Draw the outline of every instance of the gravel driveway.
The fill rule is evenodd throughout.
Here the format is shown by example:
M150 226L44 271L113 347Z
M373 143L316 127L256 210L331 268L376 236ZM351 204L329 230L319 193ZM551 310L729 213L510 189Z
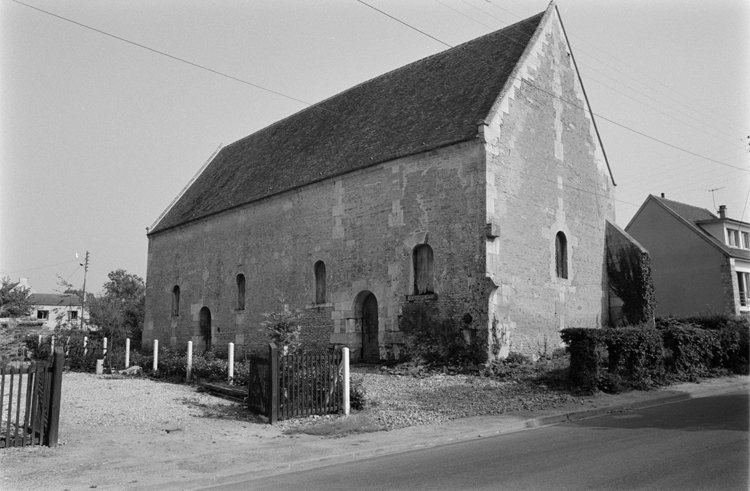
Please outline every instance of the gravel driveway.
M248 413L242 405L200 392L194 386L166 383L140 378L115 378L90 374L65 372L61 413L60 444L57 448L35 447L0 450L0 490L107 489L138 488L144 483L188 481L240 465L243 459L265 459L276 465L282 448L292 456L295 436L284 436L283 429L309 422L297 420L273 426L264 423L262 418ZM371 418L386 429L434 423L469 416L500 413L516 410L551 407L574 398L567 394L554 392L538 386L467 375L437 374L417 377L385 374L373 369L355 369L352 378L361 380L367 392L368 408Z

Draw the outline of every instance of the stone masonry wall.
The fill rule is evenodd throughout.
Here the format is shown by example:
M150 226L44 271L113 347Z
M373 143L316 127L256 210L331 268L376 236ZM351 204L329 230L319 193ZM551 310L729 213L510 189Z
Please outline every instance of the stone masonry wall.
M517 68L512 83L485 122L484 135L487 151L486 188L487 220L497 236L486 240L487 272L492 282L489 294L489 332L493 355L503 357L511 350L537 357L560 346L559 330L568 327L599 327L607 322L608 310L605 256L605 226L607 219L614 221L613 184L558 17L554 14L549 17L524 62ZM568 278L557 277L555 256L555 236L562 231L567 239Z
M234 342L249 350L263 350L268 341L261 325L264 313L286 309L302 312L303 341L312 347L330 343L350 346L356 359L361 344L361 302L368 291L375 295L378 303L379 341L382 356L403 340L398 330L398 316L407 296L413 294L412 251L416 245L426 243L433 248L436 301L457 304L476 319L486 317L486 303L476 303L472 292L484 281L484 183L482 177L483 149L479 142L469 142L378 165L331 180L320 182L157 234L149 236L146 318L143 339L148 347L153 339L183 350L189 339L200 350L199 313L203 306L211 310L212 343L216 346ZM326 264L327 297L324 305L315 305L314 263L320 260ZM246 275L246 309L236 310L236 274ZM178 317L170 314L172 289L177 284L182 292Z

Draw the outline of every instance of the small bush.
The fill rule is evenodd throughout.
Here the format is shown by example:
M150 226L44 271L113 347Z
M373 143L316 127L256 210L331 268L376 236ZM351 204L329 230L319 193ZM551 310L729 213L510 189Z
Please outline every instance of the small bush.
M669 349L671 356L668 368L672 377L681 380L696 380L702 376L709 376L721 365L724 358L732 355L729 353L723 354L722 345L735 352L737 348L737 343L732 341L733 335L719 335L720 331L705 329L689 325L673 325L663 331L665 347ZM725 338L724 343L721 338Z
M586 328L569 328L561 330L561 338L567 344L570 355L569 381L573 388L588 393L595 391L598 385L600 356L601 330Z
M264 314L262 315L268 319L260 323L267 329L267 335L276 346L281 350L286 347L286 352L290 354L296 352L301 346L300 336L301 334L301 327L299 323L300 314L288 311L281 311Z
M363 383L363 379L358 379L352 378L350 382L350 406L352 409L361 410L365 409L367 405L367 399L366 390Z
M405 304L399 319L399 328L405 335L404 353L406 360L411 359L435 365L458 364L474 364L483 361L484 355L478 343L467 343L463 331L465 323L458 314L444 311L434 304L419 302Z
M607 378L598 385L609 387L620 387L625 386L643 390L651 388L664 382L663 349L663 342L661 332L645 325L625 328L607 328L600 331L601 340L607 345L608 361Z

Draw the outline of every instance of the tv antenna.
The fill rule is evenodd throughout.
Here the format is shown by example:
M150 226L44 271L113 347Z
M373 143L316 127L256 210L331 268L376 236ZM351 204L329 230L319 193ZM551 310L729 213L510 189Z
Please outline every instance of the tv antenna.
M720 187L718 188L713 188L708 190L712 195L713 206L715 210L716 209L715 198L715 191L726 188L724 187Z

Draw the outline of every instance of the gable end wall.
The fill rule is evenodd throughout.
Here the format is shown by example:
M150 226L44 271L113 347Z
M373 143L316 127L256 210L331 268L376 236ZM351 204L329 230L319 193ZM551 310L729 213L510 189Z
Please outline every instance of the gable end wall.
M549 13L544 26L516 74L488 118L484 133L486 144L486 219L499 229L499 237L487 242L487 274L496 286L489 299L490 333L496 355L503 356L512 350L535 356L547 353L560 345L559 330L568 327L598 327L607 323L608 307L605 250L606 220L614 221L613 185L605 159L557 13ZM555 235L564 232L568 245L568 279L558 278L555 267Z

